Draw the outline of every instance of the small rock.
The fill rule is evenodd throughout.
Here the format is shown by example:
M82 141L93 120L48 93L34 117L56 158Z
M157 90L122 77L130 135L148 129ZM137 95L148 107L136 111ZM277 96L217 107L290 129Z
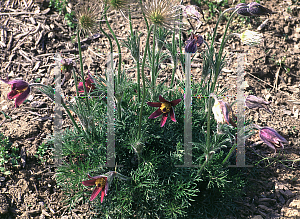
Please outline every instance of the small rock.
M258 205L258 207L265 211L270 212L274 211L272 209L267 207L268 206L262 205Z
M285 26L284 29L285 34L288 34L289 32L289 26Z
M280 193L287 199L288 199L294 196L293 192L289 190L283 191L284 190L279 190Z
M31 103L31 107L36 108L42 108L47 106L48 105L44 102L40 101L34 101Z

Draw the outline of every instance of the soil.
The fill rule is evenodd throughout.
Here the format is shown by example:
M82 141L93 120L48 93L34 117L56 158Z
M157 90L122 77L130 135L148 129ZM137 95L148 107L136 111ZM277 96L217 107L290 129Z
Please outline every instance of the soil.
M264 41L259 46L253 47L245 46L236 38L229 40L225 50L227 54L227 63L219 79L220 87L229 89L226 94L232 98L236 91L236 81L237 55L242 53L245 57L245 80L244 84L245 95L253 94L271 102L270 107L274 114L268 113L262 110L259 112L246 109L245 114L246 118L261 126L268 126L275 129L288 140L289 144L275 155L273 150L264 144L259 144L259 135L254 135L246 141L246 156L252 165L263 157L271 157L255 166L265 168L260 178L248 178L252 183L250 187L246 189L246 195L236 203L240 206L240 218L300 218L300 175L299 162L291 162L300 157L299 141L300 85L300 1L278 0L276 1L260 1L260 4L277 12L268 17L254 18L248 22L237 17L231 26L231 30L245 29L256 30L267 19L266 25L260 30L264 37ZM87 205L80 206L70 211L68 206L63 203L64 195L56 185L55 178L56 167L48 150L45 155L46 161L42 162L34 156L37 152L39 147L53 131L54 105L50 99L35 89L30 95L27 101L18 108L14 110L14 102L6 99L10 88L6 83L0 83L0 110L12 119L7 119L1 114L0 119L3 123L0 128L0 132L9 137L12 146L19 149L20 158L17 166L5 165L13 173L9 175L0 174L0 218L89 218L89 209ZM73 41L74 31L69 28L63 16L52 10L48 9L46 1L18 0L6 0L0 4L0 48L0 78L21 79L31 83L38 82L52 86L54 82L53 70L55 66L54 57L56 53L60 53L63 58L75 58L78 54L76 45ZM109 42L103 34L99 34L96 38L89 38L82 44L85 69L89 69L92 74L104 74ZM120 40L124 39L129 30L127 23L120 12L110 12L109 21ZM202 9L206 18L197 32L207 39L207 34L212 33L218 14L212 19L207 19L208 9L206 5ZM201 53L195 57L192 67L192 76L194 81L198 81L201 76ZM139 14L133 14L133 27L146 34L144 21ZM68 79L63 86L65 96L74 94L74 80ZM122 48L125 65L130 66L132 59L128 49ZM218 28L221 33L226 26L223 20ZM176 75L176 79L183 79L179 70ZM64 128L71 125L67 119L63 124ZM170 72L170 67L166 63L164 72ZM159 79L164 80L168 75L162 75ZM230 2L229 6L237 4L239 2ZM134 71L128 76L135 78ZM282 161L272 162L275 158ZM190 4L186 0L185 5ZM217 40L221 39L219 34ZM70 8L75 7L70 4Z

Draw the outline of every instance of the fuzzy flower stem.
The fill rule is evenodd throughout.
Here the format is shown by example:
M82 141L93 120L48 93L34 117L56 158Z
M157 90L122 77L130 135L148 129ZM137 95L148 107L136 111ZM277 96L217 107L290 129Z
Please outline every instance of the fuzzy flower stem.
M120 83L121 69L121 64L122 60L121 49L119 42L116 36L109 23L107 17L106 12L104 15L106 23L110 32L112 35L117 45L118 51L119 60L118 67L118 84Z
M200 176L203 171L205 166L206 166L208 162L207 158L204 163L201 165L200 170L199 170L197 175L199 175Z
M139 119L138 136L138 139L142 138L141 137L141 128L142 118L143 106L145 101L146 91L145 78L145 74L144 70L147 54L147 48L146 46L144 53L144 55L141 69L143 85L143 93L141 106L140 110ZM148 32L146 44L147 46L149 43L149 41L153 26L152 24Z
M101 21L100 21L99 26L101 31L106 37L109 41L110 45L110 50L112 54L113 52L113 46L112 41L110 37L103 29L101 23ZM100 20L102 20L102 19L104 16L105 13L106 15L106 12L108 8L109 7L105 7L103 14Z
M87 92L85 84L84 72L83 67L82 57L81 48L80 33L78 29L77 31L77 35L78 47L79 55L80 65L80 69L82 80L84 91L84 95L87 96Z
M108 21L106 13L104 15L106 23L108 27L108 28L112 35L117 45L118 51L119 60L118 67L118 73L117 86L119 86L121 82L120 83L121 77L121 67L122 59L121 48L119 42L117 38ZM120 99L117 103L118 118L121 120L121 101Z
M84 74L83 67L82 54L81 49L80 32L81 31L77 30L77 34L78 48L79 56L80 64L80 68L82 80L84 91L84 96L87 97L87 91L85 83L85 79ZM88 110L88 112L91 112L88 98L85 98L86 103Z
M155 89L155 45L156 29L156 25L154 25L153 36L152 52L152 67L151 65L152 69L151 79L152 87L152 92L154 95Z
M170 88L173 87L174 77L176 72L177 66L177 58L176 54L177 56L176 45L175 32L173 32L172 39L172 51L174 55L175 53L175 56L173 58L173 65L174 65L173 67L171 81ZM179 48L181 48L180 46Z
M64 102L62 98L61 99L61 103L64 108L66 111L73 124L80 134L81 130L82 129L80 129L75 121L74 117L73 117L68 108ZM35 83L29 85L32 87L37 86L38 86L48 89L49 87L43 84Z
M222 162L222 165L224 165L228 159L229 159L231 155L234 151L236 148L236 146L233 146L230 150L226 157L225 158Z

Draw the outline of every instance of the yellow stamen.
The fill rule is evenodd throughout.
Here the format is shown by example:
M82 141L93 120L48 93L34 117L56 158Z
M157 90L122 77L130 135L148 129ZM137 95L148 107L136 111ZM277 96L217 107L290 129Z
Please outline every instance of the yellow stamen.
M160 110L164 113L169 113L171 109L172 105L171 107L171 103L167 102L163 102L161 105Z
M17 90L16 89L17 93L22 93L26 90L28 89L26 88L25 88L21 90Z
M100 178L96 179L95 184L97 187L104 188L106 183L106 178L102 177L104 178Z

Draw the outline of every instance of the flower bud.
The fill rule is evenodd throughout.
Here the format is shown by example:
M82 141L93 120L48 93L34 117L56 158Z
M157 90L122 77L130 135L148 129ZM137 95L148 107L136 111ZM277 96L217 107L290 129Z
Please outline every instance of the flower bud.
M252 3L248 4L249 8L248 7L248 12L253 16L269 15L274 13L276 12L273 12L269 9L261 5L256 2L250 2Z
M248 95L245 101L246 107L248 107L250 109L257 109L262 108L268 112L272 114L273 114L271 110L265 105L268 105L272 102L268 102L263 99L259 97L257 97L253 95L249 95L249 97Z
M265 143L270 147L275 150L275 154L276 154L276 150L275 146L280 145L283 149L284 147L283 143L288 143L286 139L279 134L278 132L273 129L269 127L265 127L260 129L259 135L261 139Z

